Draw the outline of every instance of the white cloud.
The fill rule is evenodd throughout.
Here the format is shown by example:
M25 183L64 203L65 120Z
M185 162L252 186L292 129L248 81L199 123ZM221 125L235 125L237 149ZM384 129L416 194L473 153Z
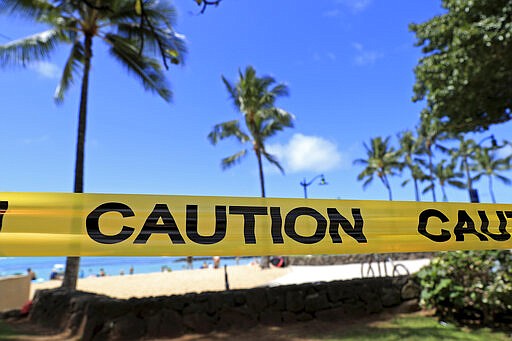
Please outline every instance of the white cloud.
M335 54L331 52L323 53L318 52L314 52L312 55L313 61L318 62L330 61L332 62L336 61L337 58Z
M341 15L341 11L338 9L333 9L324 12L321 14L325 17L331 17L331 18L340 16Z
M27 145L38 144L43 143L49 140L49 135L42 135L42 136L30 138L26 138L22 140L21 140L23 144Z
M309 171L323 172L339 168L343 165L343 157L336 144L321 137L313 136L308 136L298 133L293 135L290 141L286 145L279 144L267 146L268 151L277 157L287 172L296 173L296 172Z
M29 65L29 68L33 70L43 77L46 78L54 79L59 78L61 71L58 66L54 64L49 62L42 61L40 62L36 62Z
M358 51L363 51L363 45L359 43L353 43L352 45L354 48L355 49Z
M343 5L348 8L354 13L358 13L363 11L369 7L372 2L372 0L337 0L336 2Z
M362 44L358 43L354 43L352 44L353 48L357 51L357 53L354 58L354 61L356 65L361 66L369 65L373 64L379 59L383 57L383 54L376 51L366 50Z

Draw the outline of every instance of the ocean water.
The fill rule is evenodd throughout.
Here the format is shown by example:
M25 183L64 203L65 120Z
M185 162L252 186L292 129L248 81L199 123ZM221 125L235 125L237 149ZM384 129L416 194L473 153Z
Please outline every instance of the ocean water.
M81 257L79 274L80 278L98 275L102 268L107 275L118 275L122 272L127 275L132 266L135 274L140 273L160 272L165 267L173 271L186 269L186 263L183 257ZM60 264L65 265L66 257L0 257L0 277L17 274L25 274L30 267L36 274L38 281L44 281L49 280L52 269L55 265ZM251 258L241 258L237 260L233 257L221 257L221 266L226 265L230 266L237 264L241 265L248 264L255 259ZM193 260L193 268L196 269L201 267L205 261L209 265L213 263L212 257L195 257Z

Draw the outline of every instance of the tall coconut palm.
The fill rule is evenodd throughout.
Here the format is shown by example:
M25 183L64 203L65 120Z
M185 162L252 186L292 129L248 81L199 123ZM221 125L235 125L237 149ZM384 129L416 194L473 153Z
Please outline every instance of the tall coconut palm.
M428 165L429 179L431 183L430 185L432 189L432 198L435 203L436 201L434 165L433 159L434 157L434 148L444 150L446 149L437 142L443 139L447 136L442 129L442 125L439 119L433 116L429 110L423 110L420 115L420 123L417 129L419 138L422 142L423 146L428 158Z
M401 158L401 166L409 169L414 184L415 194L415 200L420 202L420 195L418 186L418 182L426 179L426 176L420 166L421 165L425 165L425 160L421 158L422 154L425 154L421 141L415 137L412 131L408 130L398 134L398 137L400 148L398 152ZM406 179L402 184L403 187L408 183L410 179Z
M221 140L227 138L234 138L243 143L250 142L257 159L261 191L261 196L266 197L265 188L262 158L264 158L283 172L282 167L273 155L269 154L265 147L266 140L285 128L293 126L293 115L286 111L275 106L275 102L278 97L288 95L288 88L283 83L274 85L276 82L274 78L268 76L258 77L255 70L252 66L248 66L243 74L240 70L237 84L233 85L224 76L222 79L236 108L242 113L245 126L247 133L243 130L238 119L215 125L208 137L212 144L216 144ZM236 164L247 154L247 149L244 149L222 160L222 168L226 169Z
M237 84L230 83L226 78L222 77L223 82L237 110L243 115L242 126L239 119L229 121L215 125L207 137L214 146L221 140L228 138L234 138L243 144L250 143L258 163L261 197L266 197L263 167L263 158L284 172L282 167L276 158L267 151L265 145L267 139L273 136L278 132L288 127L293 127L293 115L286 111L275 106L276 98L288 95L288 87L281 83L277 85L275 79L269 76L258 77L255 70L252 66L248 66L243 73L240 69ZM221 163L222 168L226 169L238 163L249 152L246 148L236 153L223 159ZM261 266L265 268L269 267L269 257L262 257Z
M435 165L434 169L434 173L435 177L439 183L443 196L443 201L449 201L445 189L447 184L455 187L459 189L465 189L465 184L459 180L463 178L462 172L455 171L456 166L454 162L449 162L447 165L447 160L443 159L443 160ZM428 185L423 191L423 194L431 190L434 190L432 186Z
M508 185L512 184L510 179L499 173L501 171L505 171L510 169L510 163L512 156L510 156L504 159L498 157L496 152L489 148L477 148L473 159L476 161L475 168L478 172L473 179L475 181L479 180L483 176L487 176L488 180L489 191L493 203L496 203L493 187L493 178L500 180L503 184Z
M366 151L367 157L366 159L356 159L353 164L364 165L365 169L358 175L357 179L360 181L366 178L365 182L363 184L363 190L372 182L375 175L379 178L388 191L389 200L392 200L392 191L388 176L396 175L396 170L400 169L399 154L389 143L390 137L383 138L381 137L375 137L370 140L370 145L363 143Z
M77 78L81 77L81 87L76 155L74 193L83 193L83 175L89 81L89 76L93 54L93 42L97 40L107 44L112 56L140 81L145 89L157 94L166 101L170 101L172 95L165 78L162 63L167 67L167 61L174 63L182 63L185 50L184 42L174 30L176 14L174 7L166 1L116 0L96 0L92 1L78 0L59 1L45 0L36 1L16 0L0 0L0 11L10 13L21 13L47 26L47 30L0 46L0 65L26 65L32 62L48 58L53 51L62 44L69 44L71 47L69 56L64 66L62 76L55 92L55 100L61 103L66 92ZM79 257L68 257L63 287L75 289L79 265ZM161 59L152 57L158 55Z
M479 148L475 141L472 139L466 139L464 135L460 133L457 137L459 144L457 148L452 148L450 152L454 161L459 164L459 168L465 175L465 187L468 191L469 196L471 200L471 192L473 189L473 185L474 179L471 175L471 170L475 169L474 157L476 152Z

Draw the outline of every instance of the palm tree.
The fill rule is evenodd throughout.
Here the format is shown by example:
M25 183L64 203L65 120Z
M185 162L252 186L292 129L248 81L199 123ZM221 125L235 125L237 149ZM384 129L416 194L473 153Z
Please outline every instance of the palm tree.
M250 143L257 159L261 191L261 197L266 197L262 159L264 158L283 172L283 168L274 156L268 153L265 147L265 141L286 127L293 127L293 115L286 111L275 106L275 102L278 97L288 95L288 87L282 83L275 85L275 79L269 76L257 77L255 69L251 66L247 66L244 73L239 69L239 78L237 84L232 84L223 76L222 80L235 106L242 115L246 130L243 129L239 119L228 121L215 125L208 137L211 143L215 145L221 140L228 138L234 138L243 144ZM221 165L224 170L239 162L248 152L247 148L221 160ZM262 267L269 268L269 257L262 257Z
M367 159L355 159L354 164L364 165L365 169L358 175L357 179L360 181L367 178L363 184L363 190L372 182L375 175L380 179L388 191L389 200L392 200L392 193L389 181L388 176L396 175L395 170L400 168L399 153L391 146L389 144L390 137L386 137L384 140L380 137L370 139L370 147L366 143L362 143L366 149Z
M447 202L448 199L445 188L447 184L455 187L461 189L465 189L465 184L460 180L464 175L460 172L455 171L456 166L455 163L451 162L446 165L447 160L443 159L440 163L436 164L434 168L434 174L438 181L443 195L443 201ZM423 194L433 189L433 187L430 185L424 189Z
M254 67L248 66L243 74L239 70L239 79L236 85L231 84L226 78L221 77L236 107L243 115L245 125L247 133L240 127L240 120L233 120L215 125L208 137L211 143L215 145L222 139L233 137L242 143L250 142L257 158L261 190L261 196L265 197L265 190L262 159L263 157L282 171L284 170L275 157L268 153L265 147L266 140L287 127L293 127L293 115L280 108L274 107L277 97L288 95L288 87L282 83L274 86L275 79L269 76L257 77ZM247 149L244 149L222 160L222 168L226 169L236 164L247 154Z
M401 162L401 166L409 169L414 185L416 201L420 201L420 197L418 185L418 181L422 181L426 179L426 176L420 166L421 165L425 165L425 161L420 156L425 153L422 147L421 141L416 138L411 131L407 130L399 134L398 137L400 148L398 152L402 159ZM408 183L410 179L406 179L402 184L403 187Z
M440 120L432 115L429 110L425 109L420 113L420 124L417 129L419 138L428 157L428 163L429 177L431 184L433 201L436 202L435 183L435 179L433 157L434 157L433 150L434 147L438 149L445 150L443 146L439 145L438 141L445 138L446 136L442 129L442 125Z
M496 154L492 149L488 148L478 148L475 153L474 158L476 162L475 169L479 172L474 176L473 180L476 181L480 179L484 175L488 177L489 191L493 203L496 203L495 197L493 189L493 177L499 180L506 185L510 185L512 182L510 179L497 172L501 171L505 171L510 169L510 163L512 156L510 156L504 159L498 158Z
M55 93L55 101L62 102L66 92L77 77L81 77L81 88L76 156L74 193L83 193L83 176L89 76L93 54L93 43L96 39L104 42L109 47L111 55L140 81L145 89L156 93L166 101L170 101L172 96L164 75L162 63L167 67L167 61L174 63L182 63L185 50L184 42L174 31L176 13L174 7L164 1L118 0L97 0L93 1L79 0L57 1L46 0L36 1L14 0L0 0L0 10L10 13L21 13L50 28L45 31L0 46L0 64L5 65L19 64L23 65L47 58L61 44L71 44L71 50ZM67 257L66 270L62 287L75 289L79 265L79 257ZM151 57L158 54L162 61Z
M458 148L453 148L450 152L452 156L454 162L459 163L459 168L465 175L465 180L466 182L465 187L468 191L470 197L471 199L471 192L473 189L473 182L474 180L471 175L471 170L475 168L475 165L473 159L476 152L479 147L473 139L467 139L461 134L457 136L459 144Z

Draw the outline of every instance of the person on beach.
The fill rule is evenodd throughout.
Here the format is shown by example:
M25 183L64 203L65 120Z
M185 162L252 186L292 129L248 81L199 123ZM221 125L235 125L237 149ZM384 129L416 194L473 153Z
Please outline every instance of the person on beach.
M201 269L207 269L209 267L207 262L205 261L204 261L201 267Z
M220 266L220 257L218 256L214 256L213 259L213 267L214 269L218 269Z
M287 262L285 257L279 256L275 256L270 258L270 265L274 267L282 268L287 266Z
M105 277L106 275L106 274L103 268L101 268L99 273L98 277Z
M132 265L129 270L129 274L132 275L134 273L134 269Z
M186 269L190 270L193 269L193 257L191 256L187 256L186 258L186 262L187 264Z
M59 276L57 269L54 267L53 267L51 272L50 275L50 280L56 280L60 279Z
M29 276L30 280L36 280L37 277L34 271L33 272L31 268L27 268L27 275Z

